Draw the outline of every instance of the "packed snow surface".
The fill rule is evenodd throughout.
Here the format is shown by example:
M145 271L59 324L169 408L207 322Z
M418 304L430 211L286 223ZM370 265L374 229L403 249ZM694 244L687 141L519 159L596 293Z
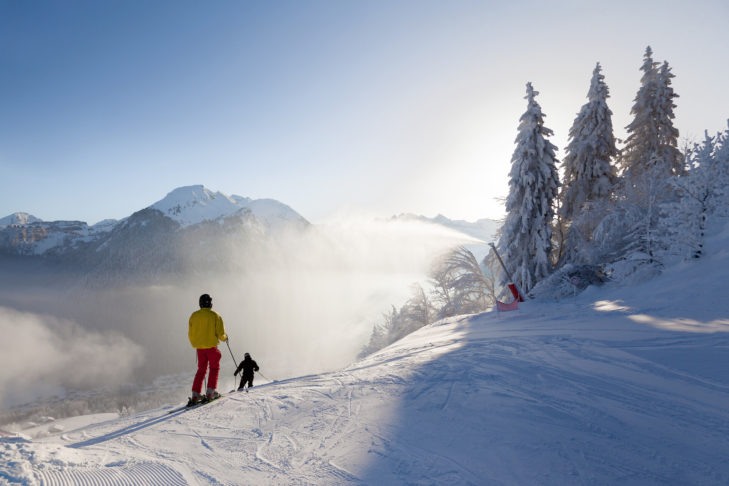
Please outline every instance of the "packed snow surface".
M26 436L0 438L0 482L19 484L332 484L645 485L729 485L729 307L723 282L729 268L726 233L706 247L711 257L671 268L660 277L641 286L592 288L575 298L557 302L525 302L518 311L458 317L427 326L383 350L341 371L269 382L259 377L250 392L232 392L222 399L198 408L174 410L182 403L80 426L48 427L48 436L31 439Z

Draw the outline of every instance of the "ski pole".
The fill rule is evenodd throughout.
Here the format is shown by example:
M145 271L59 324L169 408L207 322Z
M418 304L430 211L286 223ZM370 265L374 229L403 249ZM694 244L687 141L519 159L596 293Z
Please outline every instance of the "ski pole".
M259 371L255 372L257 373L262 377L270 382L274 381L268 378L263 374Z
M238 364L234 356L230 347L229 342L230 338L228 337L229 338L225 341L230 353L236 367L236 374L237 372ZM235 387L235 383L237 380L238 379L234 378L234 389ZM234 377L236 377L236 375L234 372Z
M237 360L234 357L231 349L229 345L229 336L228 339L225 341L230 353L235 365L236 365L236 370L238 366Z

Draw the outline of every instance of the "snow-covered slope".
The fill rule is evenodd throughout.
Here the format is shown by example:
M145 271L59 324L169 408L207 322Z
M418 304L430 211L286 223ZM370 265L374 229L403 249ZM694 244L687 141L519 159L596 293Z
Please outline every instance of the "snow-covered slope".
M268 383L261 379L251 393L239 392L197 409L169 413L172 405L31 440L20 437L0 439L0 479L23 484L312 484L687 485L729 485L729 307L722 281L729 272L729 231L707 244L708 258L670 269L661 277L638 287L590 289L575 298L559 302L525 302L518 311L464 316L425 327L380 352L341 371ZM267 363L258 361L265 374Z

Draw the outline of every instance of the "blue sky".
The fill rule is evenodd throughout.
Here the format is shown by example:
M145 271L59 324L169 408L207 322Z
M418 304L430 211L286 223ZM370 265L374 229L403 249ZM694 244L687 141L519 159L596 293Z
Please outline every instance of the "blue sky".
M612 97L609 101L617 136L624 136L645 47L650 44L658 61L668 60L673 69L677 99L676 124L683 137L699 140L704 130L724 130L729 113L729 98L726 94L729 6L721 1L580 2L302 1L287 2L35 1L0 0L0 171L3 175L0 216L23 210L45 220L78 219L93 223L107 217L120 219L156 201L177 186L199 184L228 194L279 199L315 223L343 210L385 216L406 211L471 220L501 216L511 154L527 80L533 83L561 158L570 124L583 104L594 64L600 60Z

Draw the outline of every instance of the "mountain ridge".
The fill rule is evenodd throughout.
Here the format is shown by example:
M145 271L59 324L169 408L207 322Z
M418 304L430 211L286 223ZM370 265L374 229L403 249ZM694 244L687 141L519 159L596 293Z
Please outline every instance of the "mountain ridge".
M159 211L162 216L171 220L182 229L212 221L222 222L231 218L240 218L245 220L256 219L269 230L275 231L283 227L292 226L299 228L307 227L309 223L305 218L288 206L274 199L254 199L238 196L228 196L220 192L214 192L201 185L179 187L171 191L162 199L120 220L105 219L93 225L80 221L45 221L25 212L17 212L0 219L0 252L9 255L32 256L51 256L68 255L85 246L96 243L103 247L105 243L103 240L112 234L113 230L141 212L147 210Z
M222 223L238 217L251 223L255 219L265 231L274 231L289 227L300 229L310 226L309 222L291 207L275 199L267 198L254 199L237 195L227 195L219 191L213 191L202 185L176 187L161 199L122 219L105 219L91 225L84 221L68 220L47 221L25 212L16 212L0 219L0 254L23 256L60 256L72 253L81 247L96 244L102 248L109 244L103 241L114 229L122 226L133 216L147 210L155 210L178 225L174 230L182 230L208 222ZM447 227L484 241L492 241L500 225L499 221L483 218L473 222L450 219L440 213L434 218L408 213L404 213L389 217L389 221L415 221Z

